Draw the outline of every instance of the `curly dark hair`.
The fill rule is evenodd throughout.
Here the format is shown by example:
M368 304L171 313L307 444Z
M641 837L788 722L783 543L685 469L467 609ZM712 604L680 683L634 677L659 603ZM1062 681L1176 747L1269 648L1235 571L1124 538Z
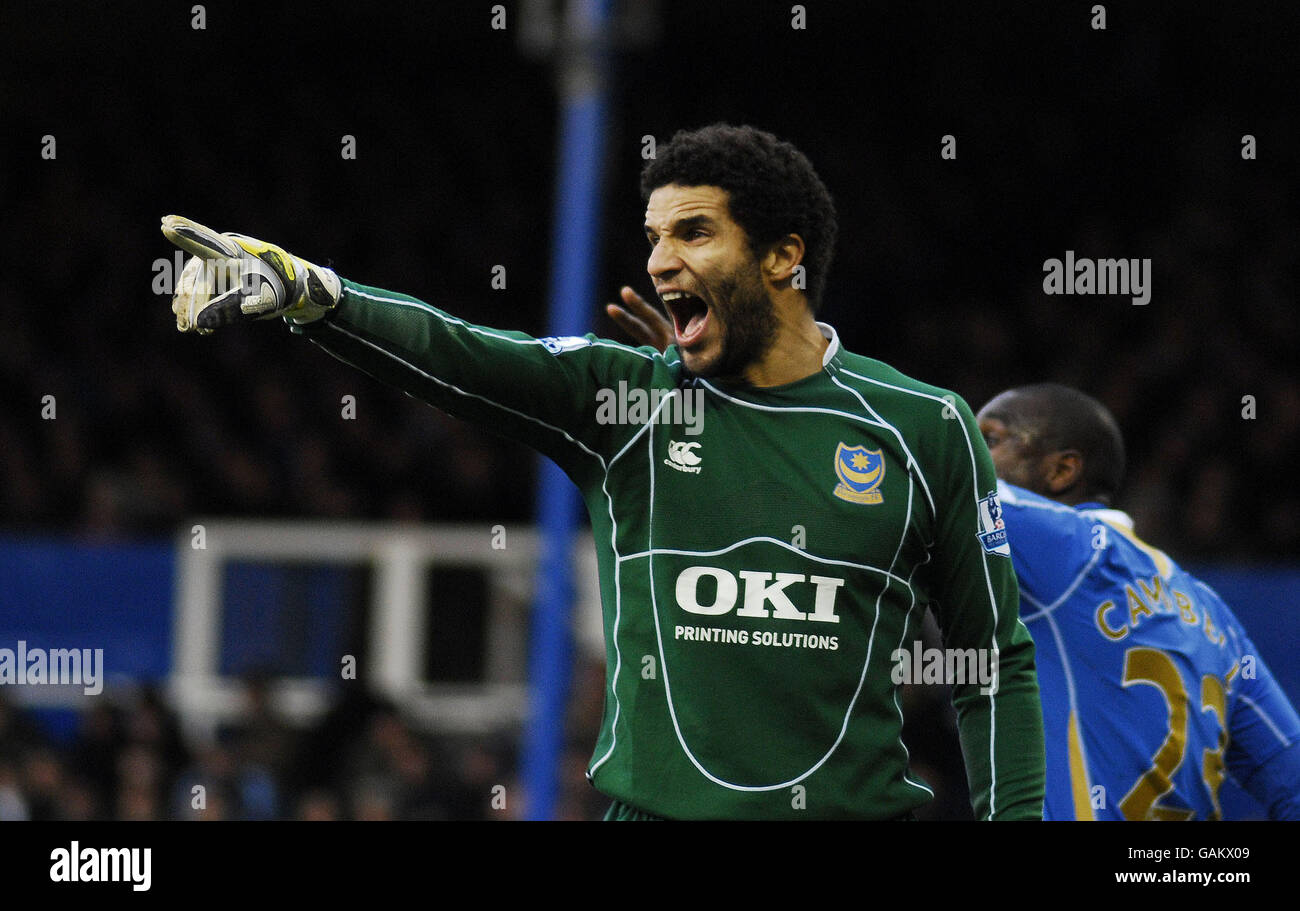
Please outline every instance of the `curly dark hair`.
M820 307L837 234L837 218L833 200L806 156L792 145L758 128L717 123L694 130L679 130L641 170L641 192L645 202L656 188L674 183L683 186L716 186L728 193L730 214L745 232L755 257L786 234L798 234L805 243L806 293L810 307L815 314Z

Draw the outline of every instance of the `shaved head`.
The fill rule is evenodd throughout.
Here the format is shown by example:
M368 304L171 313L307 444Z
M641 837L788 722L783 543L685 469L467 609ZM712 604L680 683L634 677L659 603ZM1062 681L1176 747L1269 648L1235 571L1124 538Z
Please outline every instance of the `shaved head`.
M997 395L979 411L978 420L993 458L999 478L1064 503L1099 502L1110 506L1122 483L1125 470L1125 450L1122 436L1113 415L1097 400L1073 388L1051 382L1014 388Z

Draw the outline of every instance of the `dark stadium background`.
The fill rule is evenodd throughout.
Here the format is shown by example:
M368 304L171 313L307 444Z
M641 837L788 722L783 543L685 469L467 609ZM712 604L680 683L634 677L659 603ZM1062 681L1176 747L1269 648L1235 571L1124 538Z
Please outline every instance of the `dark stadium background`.
M191 3L6 3L0 85L4 270L0 306L0 532L11 549L29 541L123 542L167 540L194 515L511 523L531 521L533 455L378 385L269 323L202 339L177 335L166 297L151 293L152 261L173 256L157 225L166 212L269 240L358 280L414 294L474 322L544 335L557 139L554 67L518 49L519 3L505 3L512 29L490 30L490 3L425 4L402 9L331 2L292 7L210 2L204 32L190 29ZM616 52L599 300L590 301L594 330L621 338L599 308L626 281L647 292L639 192L641 137L721 120L756 124L794 142L811 158L838 203L840 235L823 313L850 347L980 404L1007 386L1049 379L1083 387L1116 412L1130 449L1130 478L1122 501L1144 536L1189 566L1296 566L1300 543L1300 387L1297 316L1297 11L1293 3L1181 4L1141 11L1107 3L1107 30L1089 29L1090 4L900 4L807 2L808 30L790 30L791 3L662 1L642 37ZM58 738L0 693L0 795L15 795L31 816L176 816L173 793L196 774L237 779L242 762L269 768L281 800L266 816L360 815L331 757L424 769L393 815L417 818L487 815L473 788L512 773L518 752L510 732L473 743L445 742L358 694L317 730L293 731L271 713L250 715L217 750L182 740L171 710L149 686L87 712L74 736ZM1120 297L1047 297L1041 289L1043 261L1071 249L1088 256L1153 259L1152 301L1141 308ZM919 693L907 739L940 796L932 816L968 816L960 761L941 693ZM580 780L599 712L600 666L578 668L565 815L588 818L604 807ZM1257 641L1297 634L1297 605L1285 599L1246 619ZM21 633L30 606L8 601L0 627ZM340 395L362 399L356 421L339 421ZM42 395L56 396L58 420L40 420ZM1258 138L1258 160L1241 160L1244 133ZM225 815L252 814L233 787ZM340 159L342 135L356 136L357 160ZM956 136L957 160L939 158L943 135ZM40 159L43 135L56 136L57 160ZM507 289L488 285L495 264L507 266ZM1256 397L1257 419L1242 419L1244 395Z

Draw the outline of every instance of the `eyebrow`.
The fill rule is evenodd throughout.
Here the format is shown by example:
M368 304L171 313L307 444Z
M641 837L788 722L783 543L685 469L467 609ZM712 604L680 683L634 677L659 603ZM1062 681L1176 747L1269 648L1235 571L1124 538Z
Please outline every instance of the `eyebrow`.
M669 233L685 231L697 227L713 227L717 223L709 216L701 214L686 217L669 224ZM655 232L649 223L644 225L644 230L647 235Z

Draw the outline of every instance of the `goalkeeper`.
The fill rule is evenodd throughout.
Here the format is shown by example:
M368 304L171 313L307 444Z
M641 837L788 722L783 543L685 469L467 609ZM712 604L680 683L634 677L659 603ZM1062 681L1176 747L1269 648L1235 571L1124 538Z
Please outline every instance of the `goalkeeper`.
M919 639L923 610L933 608L947 647L984 656L995 678L954 680L953 695L974 813L980 819L1041 819L1044 781L1043 733L1032 641L1017 616L1018 593L998 504L993 466L969 407L958 397L843 349L832 327L815 319L837 231L832 200L807 159L792 146L754 128L717 126L678 134L642 172L649 276L673 320L674 345L663 353L588 336L541 339L467 323L412 297L347 281L282 249L238 235L220 235L175 215L163 219L166 237L191 254L173 303L179 330L206 332L253 318L279 317L332 355L441 409L528 444L555 460L578 485L588 507L598 551L607 661L604 717L587 775L613 801L608 818L908 819L934 795L909 766L892 657ZM655 405L649 414L603 407L616 390L644 390ZM233 286L217 288L210 265L238 273Z

